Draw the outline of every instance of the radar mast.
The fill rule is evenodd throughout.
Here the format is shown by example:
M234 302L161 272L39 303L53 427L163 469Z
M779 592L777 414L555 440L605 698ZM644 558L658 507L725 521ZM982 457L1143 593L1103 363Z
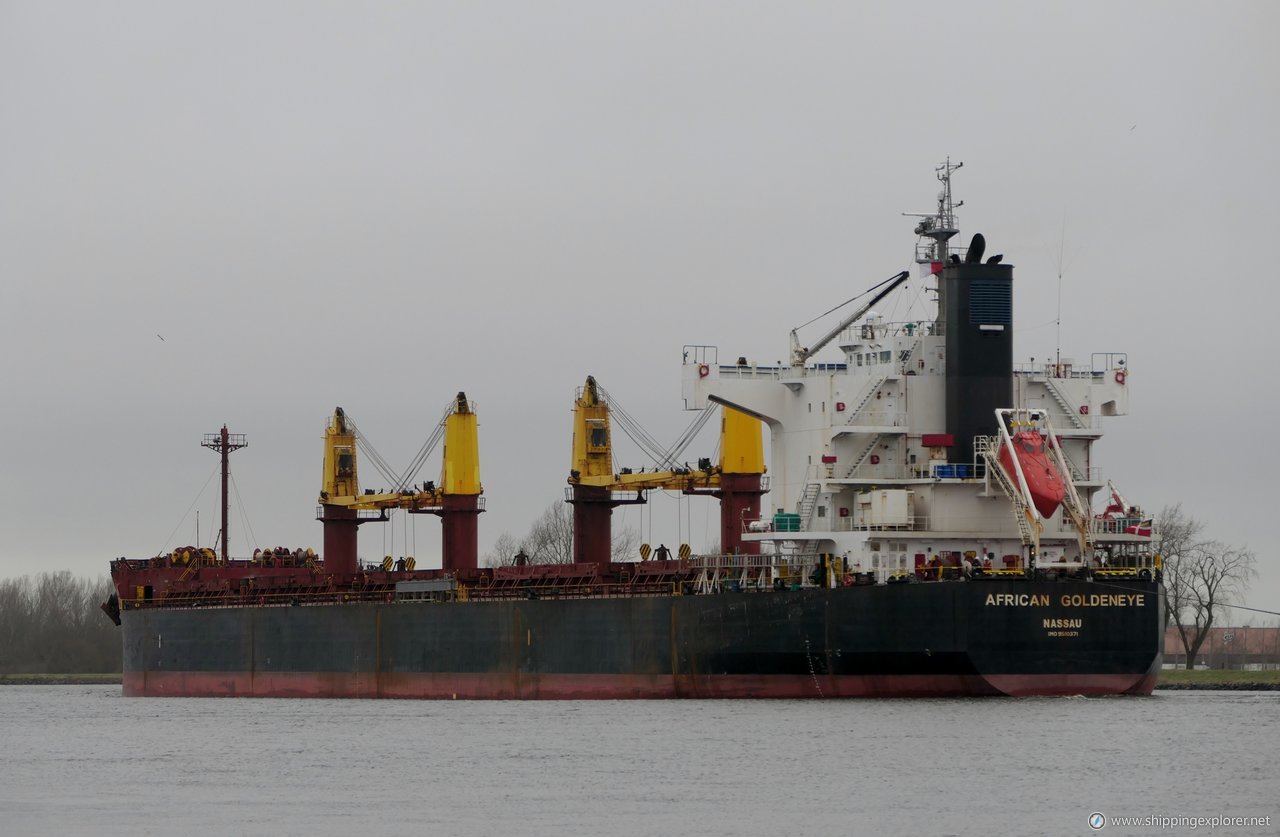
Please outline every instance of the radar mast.
M915 260L920 267L920 275L938 275L953 254L949 247L949 240L959 232L957 221L954 210L964 205L964 201L953 203L951 181L952 174L963 166L963 162L951 163L949 157L935 168L937 179L943 184L937 198L937 209L933 214L913 213L904 213L905 216L919 219L914 231L920 238L916 243ZM945 299L939 283L937 321L941 325L945 316ZM953 255L962 255L960 250Z

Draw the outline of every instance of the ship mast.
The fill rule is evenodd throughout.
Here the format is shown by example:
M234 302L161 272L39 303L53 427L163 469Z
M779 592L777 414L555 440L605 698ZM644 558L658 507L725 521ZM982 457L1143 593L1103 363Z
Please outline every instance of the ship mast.
M931 214L903 213L907 216L920 219L915 229L916 234L927 241L917 241L915 261L923 268L927 265L927 273L935 275L939 274L951 255L948 241L959 232L954 209L964 205L963 201L953 204L951 181L951 174L963 166L963 162L952 164L949 158L935 169L937 178L943 185L938 195L936 212ZM938 283L938 306L936 322L940 328L945 321L945 298L942 284Z
M248 446L244 434L230 434L225 423L218 434L205 434L201 446L214 450L221 454L221 508L222 512L221 531L221 557L224 562L228 560L229 527L229 496L228 492L229 472L229 453Z

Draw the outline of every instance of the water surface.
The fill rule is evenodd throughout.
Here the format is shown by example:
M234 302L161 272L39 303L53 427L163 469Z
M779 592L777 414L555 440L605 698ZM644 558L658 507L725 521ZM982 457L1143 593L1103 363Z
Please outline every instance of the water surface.
M1087 816L1097 810L1109 816L1272 816L1273 827L1201 829L1212 834L1280 834L1276 755L1280 739L1280 692L1170 692L1150 698L1076 698L802 701L462 702L123 698L118 686L15 686L0 688L0 742L8 775L0 786L0 833L8 835L265 834L348 835L632 835L1091 834ZM1106 834L1191 833L1186 829L1107 827Z

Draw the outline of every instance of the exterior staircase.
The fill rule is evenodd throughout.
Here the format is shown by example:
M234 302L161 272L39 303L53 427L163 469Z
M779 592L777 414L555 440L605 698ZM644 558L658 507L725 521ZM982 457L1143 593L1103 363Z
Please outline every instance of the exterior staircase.
M1092 556L1094 548L1094 537L1091 517L1088 509L1084 505L1075 487L1075 472L1058 442L1055 434L1050 432L1049 443L1061 475L1065 481L1067 490L1063 501L1064 515L1069 516L1076 531L1082 554L1086 556Z
M1087 426L1076 406L1071 404L1065 395L1055 383L1052 378L1046 377L1044 381L1046 390L1057 404L1063 413L1076 429L1083 429Z
M1039 554L1039 540L1043 527L1035 510L1021 490L1003 468L998 459L999 439L990 437L979 437L980 453L986 465L986 471L992 481L996 483L1011 501L1017 521L1022 544L1033 546L1035 553Z
M811 531L813 517L817 504L817 500L821 485L817 482L808 482L798 504L797 511L801 519L800 531ZM803 558L808 558L817 554L819 545L818 540L803 540L796 553Z
M803 494L798 504L797 511L801 519L801 531L809 530L816 504L817 497L820 490L820 482L810 482L806 486Z
M882 434L875 434L869 443L859 456L855 458L854 462L845 475L845 479L852 478L854 474L875 448L881 438Z
M863 393L861 398L853 408L846 422L847 425L852 425L859 414L866 406L875 395L881 386L887 379L889 375L884 375L877 378L873 378L867 388Z

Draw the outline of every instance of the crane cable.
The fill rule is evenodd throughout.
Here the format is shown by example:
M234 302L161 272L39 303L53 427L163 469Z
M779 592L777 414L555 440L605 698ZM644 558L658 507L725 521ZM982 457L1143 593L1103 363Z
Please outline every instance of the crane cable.
M671 446L664 449L659 442L646 432L634 418L626 410L604 387L597 384L598 388L609 404L611 417L616 418L619 425L627 436L649 456L659 468L673 470L680 467L679 459L687 447L698 434L710 418L716 406L710 403L692 420L690 424Z
M390 465L377 451L359 429L351 416L347 413L346 420L356 438L359 448L370 460L382 476L394 486L396 478Z
M229 475L231 484L236 500L242 523L246 532L248 532L250 540L250 545L257 542L256 534L253 531L248 519L247 512L238 488L234 475ZM227 551L230 555L231 546L227 543ZM225 532L223 536L225 540Z
M612 395L602 386L597 383L598 390L605 397L610 409L610 415L622 428L625 434L633 440L659 467L670 466L670 462L664 460L664 452L660 443L646 432L640 425Z
M183 524L204 493L214 476L218 474L221 468L220 464L215 466L204 484L178 523L170 534L166 539L162 549L155 554L160 555L176 533Z
M863 292L839 304L825 312L798 326L791 330L795 332L840 309L861 298L870 294L883 286L895 280L901 274L894 274L896 275L872 286Z
M405 490L416 478L427 458L432 453L443 437L448 417L451 413L454 401L450 400L444 410L441 418L431 434L419 450L410 464L395 483L395 491Z
M707 407L703 409L668 451L667 456L673 460L678 459L687 447L700 432L714 413L716 405L709 402ZM720 444L717 440L717 449Z
M349 414L345 417L356 438L359 448L370 460L378 472L391 484L393 492L404 491L416 478L425 462L443 437L447 418L454 403L451 399L444 411L444 415L403 473L398 476L388 461L375 449L370 441L360 430Z

